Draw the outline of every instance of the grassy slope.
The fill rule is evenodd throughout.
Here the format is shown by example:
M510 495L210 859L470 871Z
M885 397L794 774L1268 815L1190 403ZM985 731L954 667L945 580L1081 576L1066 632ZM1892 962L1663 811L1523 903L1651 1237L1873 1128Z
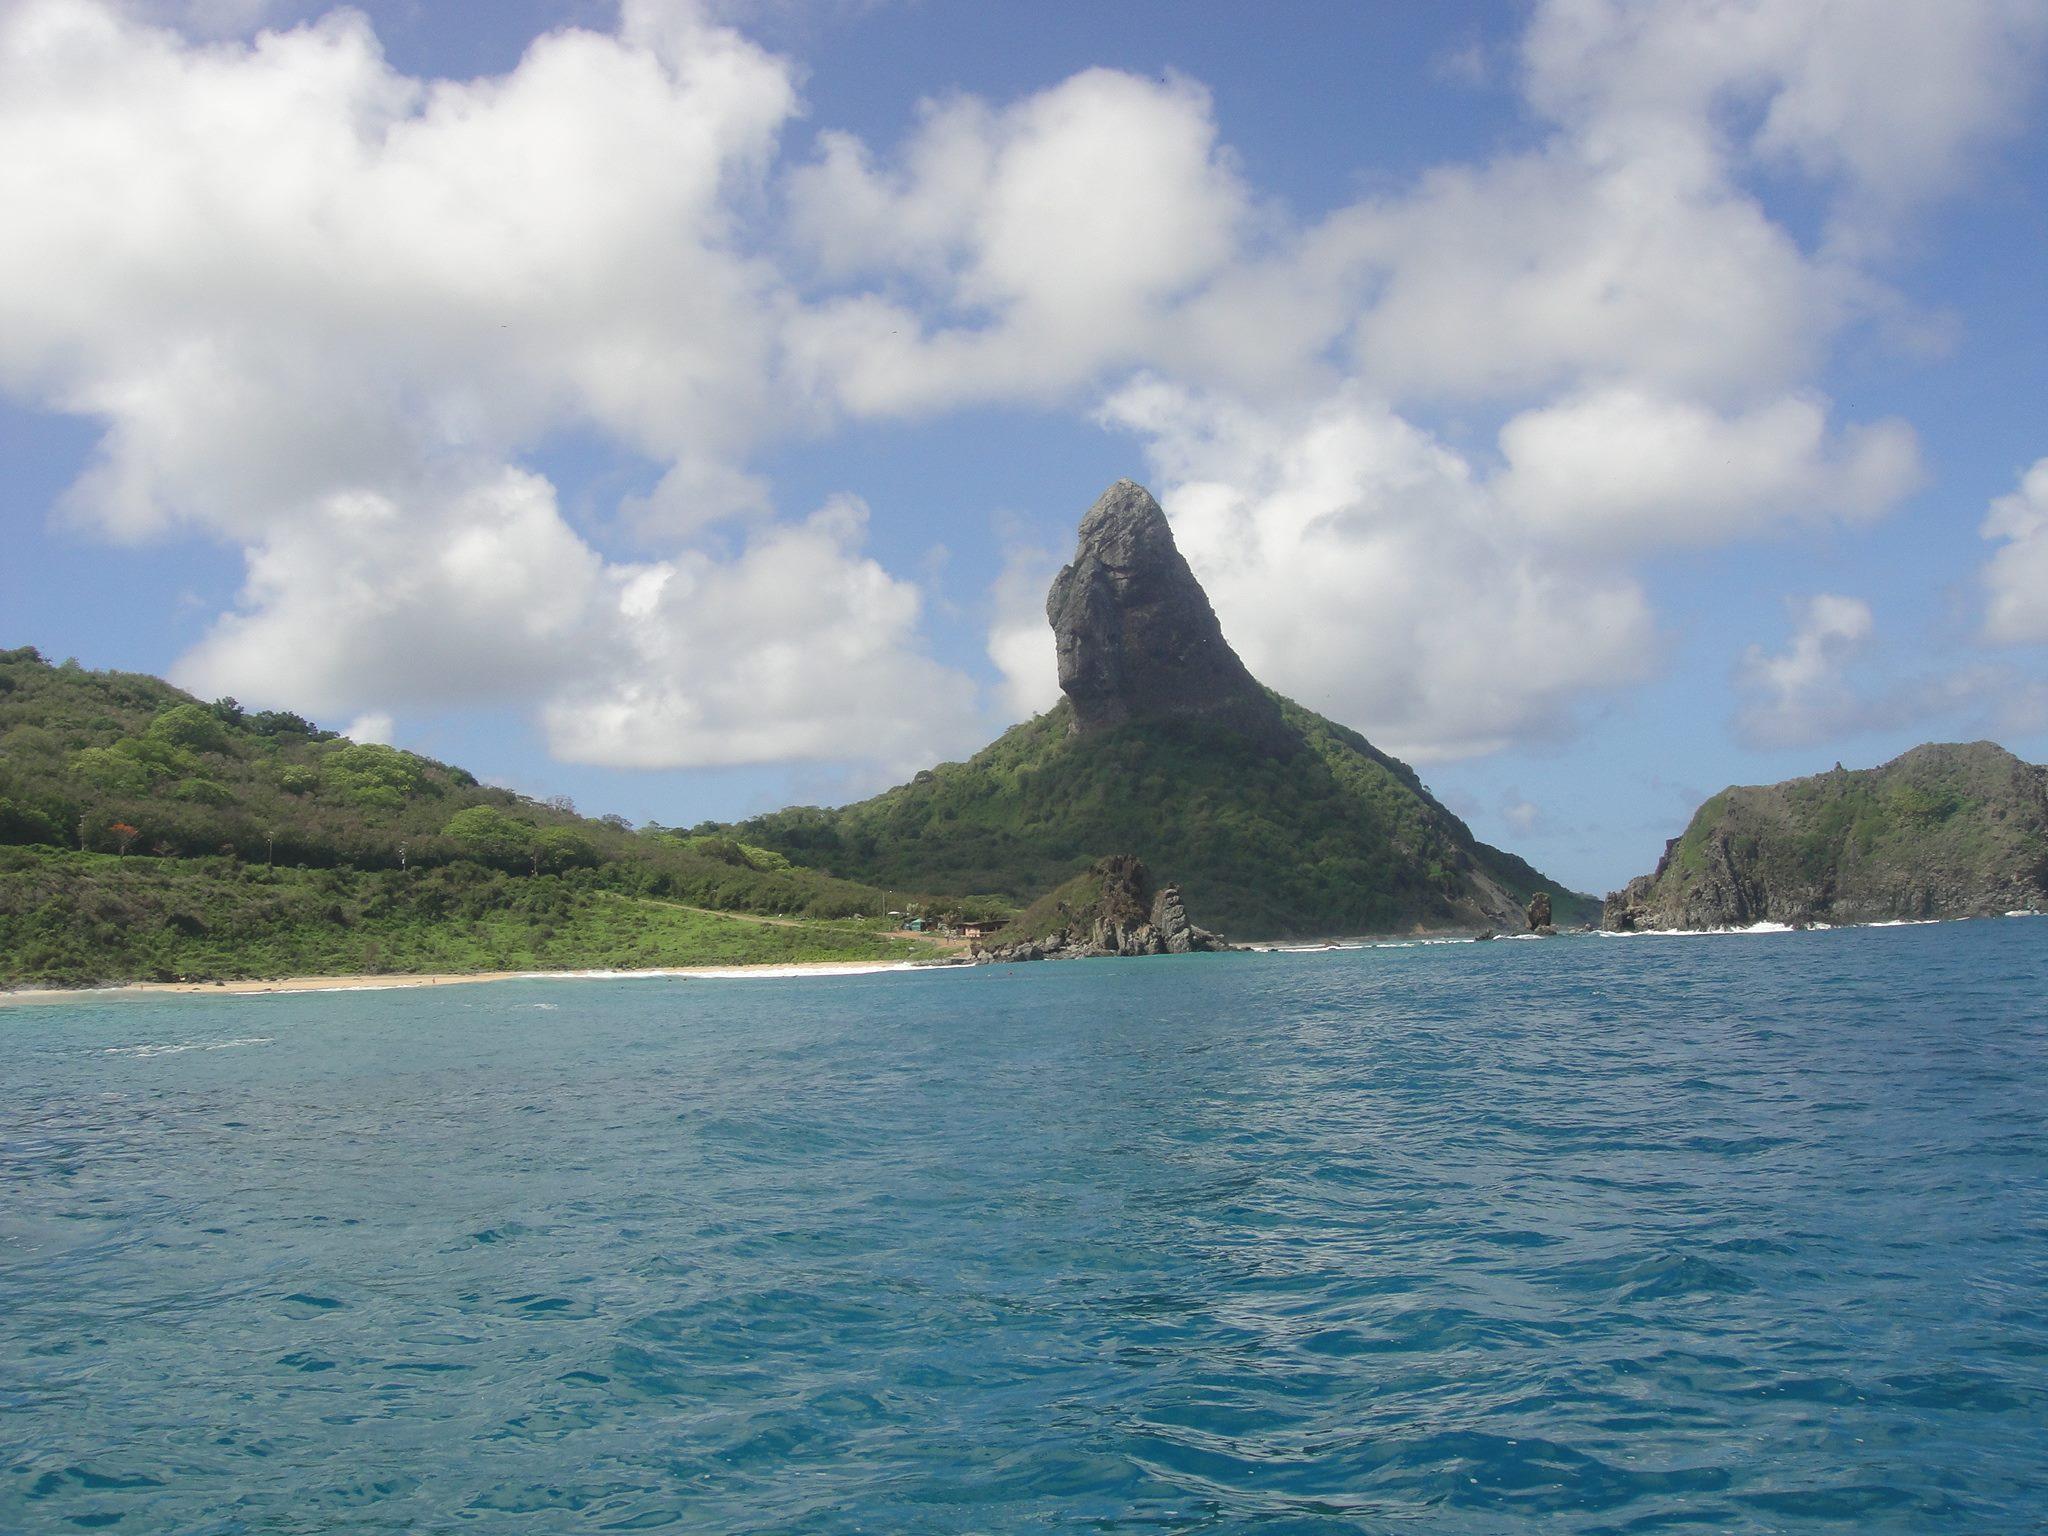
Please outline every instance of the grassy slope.
M1283 699L1282 709L1306 748L1284 762L1232 735L1174 724L1135 726L1075 737L1064 704L1013 729L967 763L944 765L869 801L838 810L796 809L743 822L735 834L841 876L955 891L992 890L1023 901L1069 878L1094 858L1112 852L1135 853L1162 879L1181 883L1194 919L1237 937L1374 931L1460 919L1461 863L1470 859L1523 901L1538 888L1552 890L1560 921L1588 920L1598 908L1589 900L1547 883L1523 861L1474 842L1465 825L1429 797L1410 768L1379 752L1357 734Z
M906 952L877 932L879 914L920 904L917 894L843 882L727 840L630 829L483 785L462 770L388 748L349 743L292 716L256 716L200 703L153 677L48 666L31 651L0 652L0 984L75 983L179 974L228 977L341 972L616 966L871 958ZM738 913L793 915L800 928L706 918L674 903ZM946 904L998 916L1006 902ZM481 814L485 836L450 834Z
M1827 773L1769 786L1730 787L1704 802L1676 844L1659 886L1673 893L1709 872L1710 845L1721 836L1768 889L1839 892L1859 900L1945 881L1961 886L2031 872L2036 881L2048 876L2048 831L2040 773L1991 742L1924 745L1878 768Z
M444 871L269 870L225 859L178 860L14 848L0 850L0 984L71 984L123 980L208 980L332 974L616 968L931 957L932 945L886 936L877 922L780 921L712 912L598 888L569 876L461 880Z

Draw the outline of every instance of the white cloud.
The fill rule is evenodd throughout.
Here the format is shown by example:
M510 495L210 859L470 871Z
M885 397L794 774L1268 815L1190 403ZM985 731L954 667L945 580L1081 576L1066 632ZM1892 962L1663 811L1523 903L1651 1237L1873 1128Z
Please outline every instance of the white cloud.
M799 110L794 69L687 0L624 0L616 30L551 32L499 78L428 81L395 70L360 13L206 46L142 15L243 32L268 13L259 0L12 0L0 22L0 390L104 424L98 457L68 498L82 524L116 539L201 535L245 551L246 590L178 669L221 690L329 713L500 701L536 707L563 756L647 764L905 753L957 740L973 710L966 682L922 654L917 589L874 563L855 510L780 522L757 454L786 435L990 401L1095 404L1146 442L1188 549L1255 670L1420 756L1475 752L1561 727L1581 699L1645 673L1654 651L1648 602L1623 562L1655 549L1882 514L1918 476L1913 435L1900 423L1833 424L1809 383L1843 327L1897 309L1862 258L1905 209L1942 191L2021 109L2048 13L2021 0L1964 0L1901 17L1830 0L1545 0L1522 55L1539 141L1369 198L1300 230L1245 185L1200 83L1095 68L1010 103L946 97L888 154L831 131L786 175L775 157ZM625 559L569 525L529 457L582 432L651 463L658 483L616 509ZM1020 556L998 586L990 649L1014 712L1048 701L1040 569ZM2038 638L2039 532L2023 511L1993 514L1988 633ZM1748 186L1760 166L1814 177L1835 198L1835 237L1809 250ZM1400 413L1463 399L1501 408L1500 470L1490 474Z
M1046 551L1012 547L991 593L994 615L989 632L987 654L1002 678L998 695L1006 715L1020 720L1055 705L1060 697L1055 647L1046 612L1047 592L1063 561Z
M920 284L925 302L913 308L867 292L832 300L795 320L790 345L819 388L859 414L892 414L990 398L1050 398L1157 351L1174 306L1234 256L1248 198L1217 142L1207 92L1185 79L1150 80L1107 69L1089 69L1001 111L967 97L929 104L897 167L884 167L850 134L823 134L818 161L790 177L794 227L832 277L904 273Z
M18 391L109 423L100 463L73 498L82 515L130 537L186 522L241 538L337 490L392 489L451 456L502 458L559 427L588 424L663 463L725 463L759 436L775 305L771 275L733 251L729 193L759 178L796 100L785 66L731 33L631 9L621 36L567 30L539 38L509 76L424 84L392 70L364 18L348 11L249 43L198 47L88 0L26 0L0 18L0 255L0 378Z
M1825 403L1810 396L1789 396L1731 415L1632 388L1613 388L1578 396L1522 414L1505 424L1499 441L1506 466L1497 487L1505 504L1544 536L1630 549L1723 542L1828 518L1863 522L1884 513L1919 482L1920 472L1915 433L1900 421L1851 428L1830 444Z
M515 460L552 433L588 428L666 467L659 489L621 509L641 538L675 542L721 517L770 510L743 457L782 412L772 361L786 296L776 272L738 249L739 207L760 195L777 134L796 107L788 66L681 4L627 3L616 35L570 30L541 37L503 78L426 83L396 73L357 12L245 42L202 47L92 0L25 0L0 16L0 384L107 425L98 460L69 496L77 516L113 536L137 539L190 529L243 546L249 574L240 601L174 669L192 686L324 713L498 703L540 707L559 756L653 767L788 758L889 756L958 736L972 713L971 685L916 650L917 594L862 553L863 518L848 512L759 529L735 558L688 547L640 564L606 560L561 517L553 486Z
M2048 643L2048 458L2042 458L2025 473L2015 491L1994 501L1981 529L1984 538L2003 541L1984 569L1983 577L1987 590L1986 639L2003 644Z
M803 524L766 529L731 563L692 556L615 574L611 616L628 663L556 696L543 712L553 754L560 760L638 766L751 763L803 759L872 759L908 769L980 743L973 686L965 677L934 662L917 648L918 592L858 553L867 509L851 499L830 504Z
M203 694L231 693L327 715L386 705L429 708L468 703L515 703L561 685L593 662L589 616L603 598L607 575L603 561L561 520L551 485L532 473L507 469L492 478L407 502L368 493L337 493L308 515L281 522L250 550L242 602L172 669L175 680Z
M1767 653L1761 645L1750 645L1737 671L1737 689L1745 698L1736 722L1739 736L1755 746L1790 746L1820 743L1863 723L1864 707L1844 674L1844 667L1864 650L1874 631L1874 616L1868 604L1857 598L1821 593L1803 601L1789 647L1781 653Z
M899 765L969 744L982 728L969 679L932 661L918 646L919 593L861 554L867 512L855 502L834 503L801 524L765 526L730 560L693 552L646 564L606 563L564 523L545 479L513 470L428 507L346 497L281 530L255 552L242 605L174 668L175 679L199 692L291 701L320 715L391 703L423 710L490 702L539 703L552 754L560 760L631 767L701 766L803 759L869 759Z
M1666 132L1599 147L1562 137L1541 151L1430 173L1413 192L1363 204L1334 218L1332 237L1347 246L1364 279L1363 306L1350 333L1356 368L1393 397L1491 398L1622 381L1724 399L1754 389L1778 390L1813 367L1826 336L1867 301L1867 281L1842 268L1815 264L1758 205L1731 185L1720 160L1694 136Z
M380 712L365 713L350 722L340 731L341 735L355 742L391 745L395 739L395 723L391 714Z
M1773 653L1751 644L1735 670L1735 684L1740 704L1733 723L1737 737L1750 746L1777 748L1838 745L1844 737L1901 731L1938 732L1957 740L1984 735L2031 734L2048 726L2048 684L2009 666L1972 663L1913 670L1885 664L1879 633L1869 604L1851 597L1823 593L1794 603L1795 629L1785 650Z
M1864 240L1919 201L1948 191L1967 179L1972 155L1987 141L2013 131L2036 80L2036 66L2048 29L2048 12L2034 0L1964 0L1880 5L1848 0L1546 0L1524 39L1532 102L1591 140L1610 141L1676 127L1687 133L1714 132L1751 157L1797 168L1838 188L1838 235Z
M1645 596L1630 578L1557 560L1514 528L1464 459L1355 389L1304 411L1266 412L1162 383L1143 383L1116 395L1105 416L1142 436L1180 546L1213 600L1226 633L1255 674L1282 691L1363 731L1392 752L1424 760L1484 753L1517 738L1557 733L1583 697L1642 677L1656 649Z

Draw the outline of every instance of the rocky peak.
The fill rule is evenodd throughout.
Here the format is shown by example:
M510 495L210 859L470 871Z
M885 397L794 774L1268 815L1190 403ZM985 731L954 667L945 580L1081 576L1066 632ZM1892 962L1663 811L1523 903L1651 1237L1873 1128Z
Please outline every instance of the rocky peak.
M1055 634L1060 686L1072 705L1077 733L1109 728L1136 719L1191 716L1216 721L1260 737L1281 738L1279 709L1225 640L1209 600L1178 549L1159 503L1142 487L1127 479L1112 484L1082 519L1076 556L1057 576L1048 595L1047 614Z

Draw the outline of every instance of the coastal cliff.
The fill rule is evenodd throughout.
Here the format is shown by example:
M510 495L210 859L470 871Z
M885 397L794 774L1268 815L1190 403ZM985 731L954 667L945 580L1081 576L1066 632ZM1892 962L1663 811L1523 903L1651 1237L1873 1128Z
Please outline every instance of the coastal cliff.
M1233 935L1260 938L1459 928L1521 930L1533 895L1549 891L1558 923L1590 922L1599 910L1511 855L1486 845L1429 793L1413 770L1354 732L1262 687L1230 646L1161 509L1141 485L1119 480L1080 519L1075 556L1053 582L1046 606L1063 698L1053 709L1017 726L966 762L941 765L873 799L837 809L797 808L743 822L731 835L843 878L900 880L931 891L988 892L1030 902L1112 852L1124 852L1197 894L1205 916Z
M1738 927L1764 922L1799 924L1975 917L2048 907L2048 770L2025 762L1993 743L1923 745L1878 768L1830 772L1770 786L1730 787L1703 804L1683 834L1669 843L1653 874L1637 878L1605 902L1602 925L1612 931Z

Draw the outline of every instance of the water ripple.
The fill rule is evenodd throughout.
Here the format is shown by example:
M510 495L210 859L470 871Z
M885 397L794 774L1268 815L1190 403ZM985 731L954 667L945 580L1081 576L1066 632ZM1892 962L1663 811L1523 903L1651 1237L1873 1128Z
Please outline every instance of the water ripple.
M2039 924L2005 923L1691 941L1432 946L743 984L530 982L441 991L81 1002L9 1015L0 1045L0 1530L25 1532L778 1531L1516 1532L2017 1531L2048 1526L2040 1446L2048 1439L2048 960Z

